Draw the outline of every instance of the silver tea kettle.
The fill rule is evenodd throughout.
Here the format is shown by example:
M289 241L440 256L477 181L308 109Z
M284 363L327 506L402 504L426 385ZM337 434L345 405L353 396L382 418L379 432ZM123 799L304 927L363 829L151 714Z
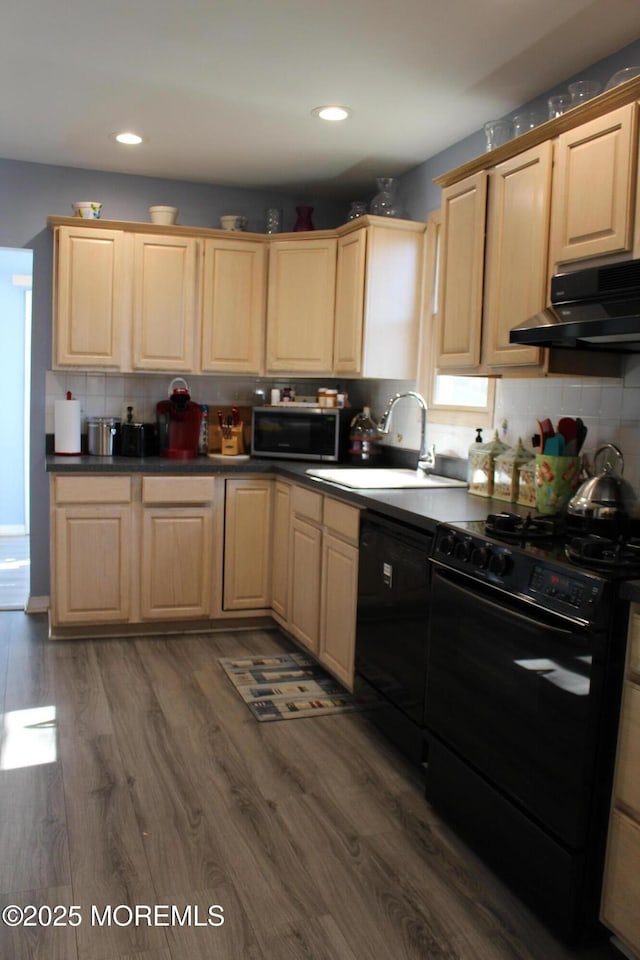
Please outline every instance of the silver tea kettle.
M567 511L569 515L594 520L623 518L634 514L636 506L636 495L631 485L623 479L624 459L621 450L612 443L607 443L598 449L594 456L594 470L601 470L582 483L568 504Z

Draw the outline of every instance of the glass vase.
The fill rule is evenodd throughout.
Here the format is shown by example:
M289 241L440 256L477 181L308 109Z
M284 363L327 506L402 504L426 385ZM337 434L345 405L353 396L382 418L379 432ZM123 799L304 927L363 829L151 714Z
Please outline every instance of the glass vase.
M311 219L311 215L313 211L313 206L297 206L296 208L297 218L293 230L296 232L311 231L315 229Z
M370 205L370 213L374 215L383 216L394 217L398 216L398 209L395 199L395 194L397 186L397 180L394 178L377 178L376 182L378 188L378 192L374 197Z

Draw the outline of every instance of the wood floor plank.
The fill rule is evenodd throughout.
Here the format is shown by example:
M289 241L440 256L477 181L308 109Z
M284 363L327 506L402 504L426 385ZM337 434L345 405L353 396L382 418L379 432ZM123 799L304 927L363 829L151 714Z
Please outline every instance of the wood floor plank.
M444 824L425 801L421 776L380 735L363 713L258 725L219 667L219 656L260 655L292 648L289 640L276 632L259 630L162 639L47 641L45 619L0 613L15 618L10 632L0 620L0 685L4 636L9 635L5 666L12 711L39 704L55 706L59 730L59 752L54 763L17 770L0 770L0 900L14 903L29 890L59 891L59 902L153 904L221 903L227 916L222 929L171 927L77 931L77 941L0 934L0 960L339 960L587 960L610 960L617 955L606 942L578 951L560 945Z
M59 731L61 736L92 738L104 734L113 734L113 726L96 656L96 647L90 643L79 642L75 641L57 641L53 653L53 669L55 678L56 704Z
M167 724L138 651L132 648L118 649L116 658L112 647L106 650L100 646L98 656L106 693L110 706L119 750L130 787L131 799L156 887L166 893L194 888L207 889L226 879L216 835L203 811L210 801L197 790L192 776L199 761L185 750L188 731Z
M271 960L268 954L263 953L255 933L243 908L242 901L233 884L228 882L219 886L214 890L193 892L187 895L172 895L171 902L189 922L183 924L175 923L166 930L172 956L178 960L185 957L189 960L209 960L213 958L241 958L245 960ZM223 925L215 925L219 917L225 918Z
M90 917L94 905L101 916L105 907L155 903L155 891L148 865L144 846L119 752L113 736L103 735L92 739L61 737L61 755L65 770L65 797L68 823L71 870L75 894L85 917ZM115 923L100 926L85 922L77 930L79 960L97 960L129 951L166 947L166 939L161 929L133 925L119 926Z
M77 960L75 927L68 925L53 925L49 914L45 911L40 916L40 921L30 911L27 915L29 922L36 925L12 927L0 922L0 956L5 960ZM38 890L22 890L18 893L0 894L0 911L11 905L22 907L51 908L70 907L75 903L71 886L60 886ZM68 920L69 914L58 911L53 914L53 919L59 923Z
M43 630L46 631L47 619L45 615L26 616L23 612L8 612L4 611L0 613L3 624L8 624L8 634L10 646L7 666L5 703L3 708L8 711L53 704L55 700L54 686L52 674L52 644L43 638Z
M283 935L268 937L264 945L265 955L271 960L360 960L361 954L354 953L345 940L331 916L326 916L313 919L303 926L289 929Z
M0 771L0 893L64 886L71 882L67 841L66 817L63 796L61 764L57 762Z

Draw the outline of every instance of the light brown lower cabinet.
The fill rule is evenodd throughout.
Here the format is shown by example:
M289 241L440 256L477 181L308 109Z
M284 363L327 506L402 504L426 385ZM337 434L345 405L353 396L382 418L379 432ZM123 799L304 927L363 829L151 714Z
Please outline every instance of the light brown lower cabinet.
M288 630L315 655L324 666L349 688L353 687L358 565L359 509L294 484L291 491L291 510L289 604Z
M269 608L271 602L271 528L273 483L272 479L250 478L226 479L223 606L225 610L253 610Z
M349 689L353 684L358 565L359 509L307 487L266 476L248 475L237 477L140 475L94 476L75 474L71 476L54 475L51 480L51 621L54 635L64 636L64 628L85 625L164 623L273 614L275 619Z
M63 477L54 477L52 485L51 560L51 619L53 624L72 624L125 622L129 619L131 607L131 581L130 548L132 537L131 485L127 477Z
M289 631L314 654L318 654L320 635L320 593L322 562L322 528L298 516L294 516L291 523L290 556L291 569Z
M356 612L358 576L358 548L340 539L326 530L323 538L321 615L319 659L349 689L353 688Z
M608 838L601 911L601 920L635 956L640 957L640 675L638 671L640 664L640 604L633 603L631 607L629 625L626 673L623 692L614 781L612 809Z
M272 540L271 601L272 611L284 626L288 621L289 597L289 541L291 485L278 479L274 485Z

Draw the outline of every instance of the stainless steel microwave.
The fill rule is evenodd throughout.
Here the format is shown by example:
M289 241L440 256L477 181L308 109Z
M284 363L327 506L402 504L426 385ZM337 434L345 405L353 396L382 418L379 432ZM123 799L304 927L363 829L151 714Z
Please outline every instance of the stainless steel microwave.
M328 461L338 462L347 458L349 425L353 411L344 409L308 406L296 406L284 404L279 406L253 407L252 416L251 455L256 457Z

